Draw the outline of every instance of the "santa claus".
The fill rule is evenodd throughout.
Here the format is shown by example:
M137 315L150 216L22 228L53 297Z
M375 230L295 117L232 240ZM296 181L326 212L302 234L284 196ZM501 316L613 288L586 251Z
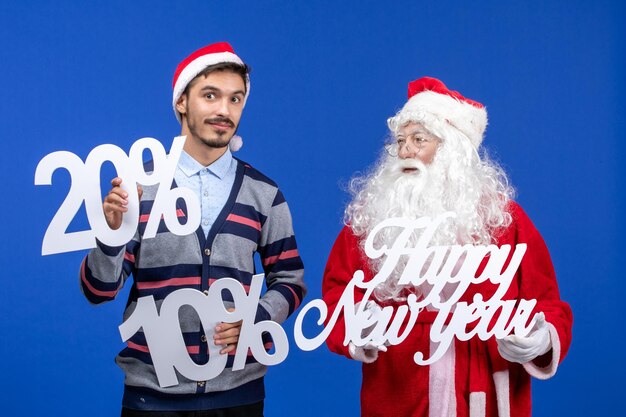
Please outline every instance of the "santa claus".
M385 262L384 256L372 260L364 255L366 237L382 221L394 217L416 219L425 216L434 218L449 211L456 214L439 226L430 240L430 245L527 245L526 252L503 300L538 300L533 313L535 320L531 332L525 335L514 334L484 341L476 337L466 341L455 340L439 360L428 366L420 366L412 359L416 351L426 356L438 348L428 335L438 310L432 305L421 312L409 335L402 343L392 346L384 340L371 340L362 346L344 342L346 331L340 318L326 342L332 351L362 362L361 410L363 416L431 416L531 416L531 377L546 379L553 376L569 348L571 337L572 314L568 304L560 300L555 273L544 241L522 208L512 200L514 191L502 169L488 157L481 146L487 122L487 113L483 105L449 89L439 80L425 77L409 83L407 104L387 122L393 139L388 143L379 161L369 174L353 179L351 183L352 199L345 211L345 224L330 253L323 280L323 297L332 312L356 271L363 270L366 282L373 278ZM406 304L407 297L423 298L431 288L429 283L398 285L407 260L401 257L394 270L373 292L373 299L363 300L364 292L357 287L353 298L367 304L359 306L372 316L379 315L382 307ZM471 302L478 293L486 300L496 292L498 286L488 280L470 285L459 301ZM400 231L391 227L375 234L374 246L392 245ZM440 293L443 302L455 291L455 285L448 283ZM415 229L409 241L418 242L421 231Z

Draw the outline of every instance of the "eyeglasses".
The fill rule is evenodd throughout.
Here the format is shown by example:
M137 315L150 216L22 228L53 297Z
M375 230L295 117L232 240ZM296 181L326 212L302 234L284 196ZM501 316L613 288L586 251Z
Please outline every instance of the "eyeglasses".
M388 154L393 157L397 157L402 150L406 147L407 152L411 148L417 153L418 153L429 144L439 140L439 139L433 136L425 134L423 131L418 131L405 136L396 136L396 142L385 145L385 149Z

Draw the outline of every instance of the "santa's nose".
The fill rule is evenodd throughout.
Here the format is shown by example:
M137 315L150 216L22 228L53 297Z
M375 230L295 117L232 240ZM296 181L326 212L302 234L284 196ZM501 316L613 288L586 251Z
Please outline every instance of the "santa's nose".
M419 153L419 149L416 149L413 145L412 147L409 143L405 143L399 150L398 154L399 158L404 159L415 159Z

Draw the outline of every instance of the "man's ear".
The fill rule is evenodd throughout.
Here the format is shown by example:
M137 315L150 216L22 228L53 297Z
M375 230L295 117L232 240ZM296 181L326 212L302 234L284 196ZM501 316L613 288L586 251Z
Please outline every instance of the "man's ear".
M186 114L186 108L187 96L184 92L179 98L176 104L176 109L181 115L181 116Z

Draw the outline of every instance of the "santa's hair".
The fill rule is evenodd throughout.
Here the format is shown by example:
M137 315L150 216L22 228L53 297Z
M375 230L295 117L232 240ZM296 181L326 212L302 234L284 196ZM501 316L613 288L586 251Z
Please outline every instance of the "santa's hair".
M419 174L403 174L397 165L407 162L391 156L383 151L377 162L368 173L354 178L349 182L349 190L354 197L345 210L344 221L360 239L362 249L369 232L380 222L391 217L408 217L435 216L450 211L456 213L456 217L439 226L431 244L444 245L464 244L485 245L496 243L498 230L511 224L512 219L506 208L514 193L504 170L482 150L480 156L466 135L443 120L428 120L427 130L441 140L433 160L428 167L423 167ZM378 299L400 298L401 289L397 288L397 278L390 277L376 289ZM387 233L378 233L374 246L379 247L384 243L392 243L394 231L388 229ZM393 133L411 121L403 116L403 120L390 119L389 126ZM377 272L384 261L383 257L371 261L372 272ZM401 273L404 262L400 262L396 269Z

